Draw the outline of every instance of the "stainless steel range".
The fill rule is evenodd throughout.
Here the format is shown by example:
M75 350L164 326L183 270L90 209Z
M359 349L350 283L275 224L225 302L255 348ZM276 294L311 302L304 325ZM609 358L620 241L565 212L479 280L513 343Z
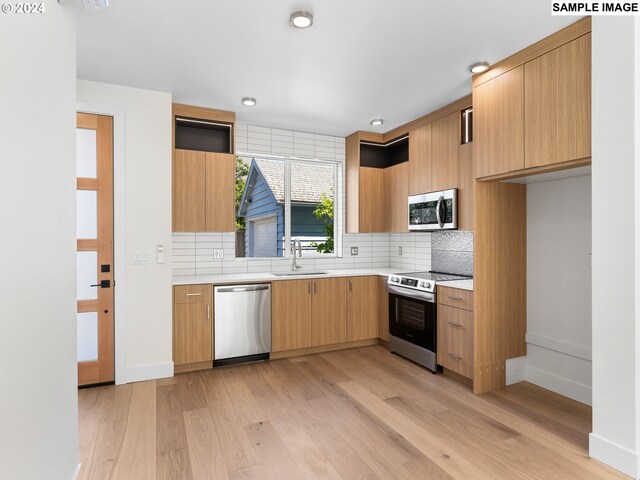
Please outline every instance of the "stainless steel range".
M435 373L437 369L436 359L437 345L437 282L468 279L472 277L435 272L413 272L388 275L387 290L389 294L389 349L424 366Z

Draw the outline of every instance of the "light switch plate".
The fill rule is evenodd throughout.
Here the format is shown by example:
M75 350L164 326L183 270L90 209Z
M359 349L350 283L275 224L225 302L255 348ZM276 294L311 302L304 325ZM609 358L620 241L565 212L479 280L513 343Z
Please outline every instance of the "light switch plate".
M216 259L223 259L224 257L224 250L222 249L214 249L213 252L213 258Z
M398 249L398 255L401 256L402 256L402 246L399 246Z
M164 264L165 262L164 245L162 244L157 244L156 249L156 263L159 264Z
M357 256L358 254L358 247L356 246L352 246L351 249L351 255L353 256Z
M149 253L147 252L143 252L137 251L139 252L132 252L131 255L131 264L134 265L140 265L149 264Z

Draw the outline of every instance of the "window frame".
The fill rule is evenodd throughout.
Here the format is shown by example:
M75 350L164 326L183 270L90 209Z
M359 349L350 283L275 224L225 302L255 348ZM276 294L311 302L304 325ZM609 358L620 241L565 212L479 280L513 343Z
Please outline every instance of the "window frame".
M291 211L291 167L292 163L301 164L322 164L333 166L333 196L334 200L333 207L334 214L333 219L334 249L333 253L314 253L303 256L302 259L333 259L342 257L342 242L340 224L341 220L342 194L342 175L343 161L333 160L268 154L237 152L236 156L244 159L255 159L280 160L284 162L284 187L285 191L284 210L285 233L282 257L235 257L236 260L268 260L272 261L285 260L292 261L292 249L291 242L292 238Z

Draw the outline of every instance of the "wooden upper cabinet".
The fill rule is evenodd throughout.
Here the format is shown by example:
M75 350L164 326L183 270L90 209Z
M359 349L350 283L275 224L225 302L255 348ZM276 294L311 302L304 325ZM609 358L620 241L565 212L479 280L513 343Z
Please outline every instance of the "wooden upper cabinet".
M387 231L385 222L386 212L386 195L387 187L385 175L385 169L365 167L359 167L359 186L358 203L359 207L358 230L359 233L375 233Z
M385 169L383 171L386 178L387 190L386 211L386 227L383 231L395 233L408 232L408 200L409 178L409 162L404 162Z
M205 152L176 149L174 153L172 186L173 194L172 208L173 212L173 232L201 232L206 230L206 209L205 204L206 172Z
M432 191L431 179L432 175L432 127L430 123L413 130L409 134L409 195L416 195Z
M172 231L177 232L229 232L235 230L235 157L233 153L233 133L235 114L231 112L174 104L172 118L174 152L172 174Z
M459 145L459 159L458 157L459 169L458 198L458 230L473 231L474 227L474 217L473 213L474 207L475 183L473 156L473 143Z
M272 351L277 352L312 347L312 280L287 280L273 282L272 287Z
M312 280L312 289L313 293L312 308L312 324L311 329L313 346L318 346L327 345L345 342L347 337L346 314L347 306L347 278L332 278Z
M474 142L475 171L476 179L523 169L525 164L524 159L524 66L521 65L479 85L473 89L474 122Z
M591 156L591 34L586 34L524 64L525 80L525 167L530 168L579 159Z
M458 158L460 143L460 112L455 112L432 122L431 183L431 191L436 191L449 189L458 187L459 177L459 171Z
M205 231L212 232L231 232L235 231L235 156L231 154L212 153L206 152L206 214Z
M374 276L365 276L363 277L352 277L347 280L348 285L347 318L347 341L355 341L375 338L378 337L378 277Z

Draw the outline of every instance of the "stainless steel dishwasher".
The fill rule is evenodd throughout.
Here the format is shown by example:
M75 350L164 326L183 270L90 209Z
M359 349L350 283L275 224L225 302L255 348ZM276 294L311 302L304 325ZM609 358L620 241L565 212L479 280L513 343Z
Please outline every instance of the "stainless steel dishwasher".
M271 348L271 284L254 284L250 285L220 286L214 288L214 318L215 330L214 361L216 365L221 365L268 359Z

